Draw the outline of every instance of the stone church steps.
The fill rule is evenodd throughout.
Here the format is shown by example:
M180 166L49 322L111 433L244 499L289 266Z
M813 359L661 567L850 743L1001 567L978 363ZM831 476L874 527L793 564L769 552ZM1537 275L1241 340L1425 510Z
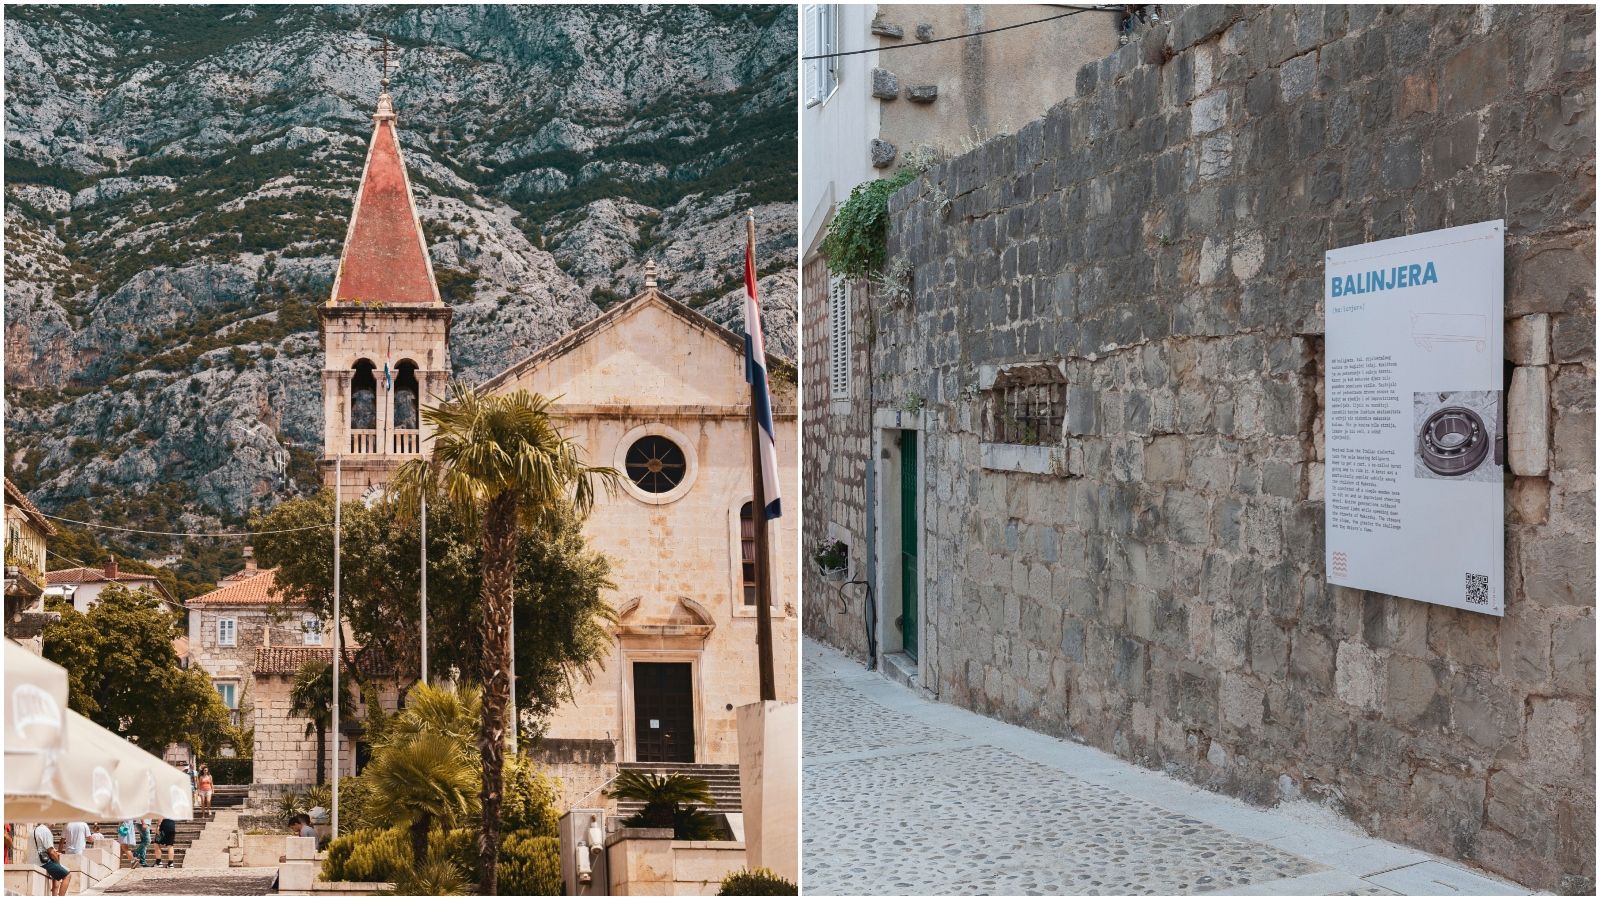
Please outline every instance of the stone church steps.
M619 769L640 771L655 775L682 774L704 779L708 783L712 795L716 802L715 811L726 813L737 813L742 811L742 802L739 771L737 764L699 764L644 762L629 762L620 764ZM631 800L617 800L617 816L626 818L642 810L644 804Z
M248 786L219 786L214 789L212 810L206 811L196 808L193 813L195 818L177 823L174 851L175 866L183 866L190 848L201 836L207 826L224 810L242 806L249 790ZM120 821L102 821L88 823L93 830L115 842ZM65 823L53 823L50 827L57 840L63 840ZM152 817L153 832L156 818Z

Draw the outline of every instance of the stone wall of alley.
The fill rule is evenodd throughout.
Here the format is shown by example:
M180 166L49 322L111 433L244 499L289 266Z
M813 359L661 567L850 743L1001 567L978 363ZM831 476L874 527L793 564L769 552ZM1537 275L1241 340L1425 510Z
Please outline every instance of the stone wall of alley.
M861 406L924 409L923 683L943 699L1045 732L1068 736L1258 803L1301 798L1332 805L1378 835L1424 848L1543 889L1594 891L1594 99L1594 9L1581 7L1272 7L1194 7L1077 75L1077 95L1018 132L936 165L892 199L891 256L905 255L914 274L908 303L877 303L857 339L870 346L872 378ZM1327 584L1323 569L1321 357L1323 255L1326 249L1497 218L1507 220L1507 360L1548 391L1513 396L1511 412L1550 436L1545 470L1506 478L1507 611L1503 619ZM980 433L985 370L1036 360L1059 364L1067 379L1061 475L985 469ZM859 611L811 614L817 591L807 591L810 633L859 652ZM864 452L843 439L822 463L808 443L807 479L821 466L853 478Z

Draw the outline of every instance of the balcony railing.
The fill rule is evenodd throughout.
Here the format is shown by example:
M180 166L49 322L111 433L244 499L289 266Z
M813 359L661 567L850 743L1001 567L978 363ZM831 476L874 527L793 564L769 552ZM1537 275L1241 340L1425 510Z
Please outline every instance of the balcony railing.
M393 434L393 453L397 455L414 455L419 452L420 444L420 432L415 430L396 430Z
M377 454L379 450L378 434L377 430L352 430L350 453L355 454Z

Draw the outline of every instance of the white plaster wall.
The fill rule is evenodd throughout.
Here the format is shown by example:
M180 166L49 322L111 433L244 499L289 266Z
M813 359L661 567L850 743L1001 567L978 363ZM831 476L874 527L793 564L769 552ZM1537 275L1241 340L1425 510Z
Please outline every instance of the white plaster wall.
M870 96L870 75L879 55L875 52L838 58L839 74L837 87L826 102L801 110L801 201L802 233L801 246L807 255L815 251L815 244L834 207L845 200L854 186L877 176L869 160L868 145L879 133L879 103ZM869 30L877 6L873 4L837 4L839 51L863 49L877 45ZM807 25L802 15L802 29Z

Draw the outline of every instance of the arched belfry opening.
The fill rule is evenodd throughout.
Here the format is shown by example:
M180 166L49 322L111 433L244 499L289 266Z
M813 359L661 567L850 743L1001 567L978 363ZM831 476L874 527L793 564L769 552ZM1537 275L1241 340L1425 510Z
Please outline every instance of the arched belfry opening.
M366 359L361 359L354 365L351 386L350 424L352 453L375 452L375 448L365 446L369 438L375 441L375 434L362 435L362 432L375 432L377 427L377 388L374 363Z
M419 393L416 363L410 360L403 360L398 363L394 382L393 413L393 427L398 430L414 430L418 429L419 407Z

